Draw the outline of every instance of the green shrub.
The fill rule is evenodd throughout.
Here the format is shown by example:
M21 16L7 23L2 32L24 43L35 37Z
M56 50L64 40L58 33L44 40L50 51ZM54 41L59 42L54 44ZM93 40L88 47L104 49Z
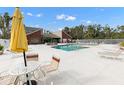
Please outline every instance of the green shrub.
M124 42L120 42L120 46L123 47L124 47Z
M0 50L1 52L4 48L4 46L0 45Z

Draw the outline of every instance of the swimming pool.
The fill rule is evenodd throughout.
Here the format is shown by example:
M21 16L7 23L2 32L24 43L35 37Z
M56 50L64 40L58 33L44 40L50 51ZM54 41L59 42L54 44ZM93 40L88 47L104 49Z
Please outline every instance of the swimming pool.
M58 45L53 47L53 48L60 49L66 51L72 51L82 49L87 48L89 47L83 47L79 45L73 44L67 44L65 45Z

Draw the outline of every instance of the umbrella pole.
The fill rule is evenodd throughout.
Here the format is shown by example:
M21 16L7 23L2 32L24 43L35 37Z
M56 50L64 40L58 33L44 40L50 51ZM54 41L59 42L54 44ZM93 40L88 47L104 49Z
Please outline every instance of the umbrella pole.
M27 67L26 57L25 52L24 50L23 54L24 58L25 67Z
M27 82L23 83L29 85L31 84L32 85L37 85L37 82L34 80L29 80L29 76L30 75L26 74ZM23 54L24 58L24 62L26 68L27 66L26 57L25 52L24 50Z
M26 51L23 52L24 60L25 67L27 67L26 57L25 52ZM26 74L27 79L27 83L26 81L27 85L30 85L30 83L28 79L29 75L28 77L28 74Z

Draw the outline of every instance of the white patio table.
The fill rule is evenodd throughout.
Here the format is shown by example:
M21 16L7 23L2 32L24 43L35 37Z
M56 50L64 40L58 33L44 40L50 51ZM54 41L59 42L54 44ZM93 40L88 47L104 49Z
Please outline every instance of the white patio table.
M13 75L21 77L21 76L25 76L25 79L29 80L29 81L31 85L32 83L30 81L35 82L36 85L37 82L33 80L31 80L32 75L31 77L31 72L32 72L38 69L41 65L39 62L33 61L27 62L27 67L25 67L23 62L21 61L17 62L12 62L14 63L10 66L9 71L9 75ZM26 75L28 75L28 78L26 78ZM23 77L23 79L24 79L24 78ZM22 79L22 81L23 81L23 80Z
M16 55L15 53L15 56L8 54L11 56L5 55L2 56L4 57L0 57L0 77L9 75L13 75L17 76L24 75L28 73L32 72L39 68L41 66L46 64L47 63L49 62L45 62L33 61L27 61L27 67L25 67L24 62L23 55Z

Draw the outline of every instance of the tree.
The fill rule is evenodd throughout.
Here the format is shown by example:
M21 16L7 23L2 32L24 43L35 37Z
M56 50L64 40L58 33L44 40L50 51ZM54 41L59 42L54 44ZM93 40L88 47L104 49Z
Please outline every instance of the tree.
M69 34L70 34L69 30L71 29L68 27L66 27L62 30L64 31Z
M4 20L2 16L0 14L0 28L3 33L4 30Z
M84 36L84 25L79 25L77 28L77 32L78 30L77 35L77 39L83 39L84 38L83 34Z
M94 24L86 26L81 24L81 25L76 26L72 27L68 28L70 27L66 27L62 30L64 31L70 35L71 35L73 39L123 39L124 37L124 25L119 26L115 27L111 27L108 25L103 26L99 24Z
M95 24L95 31L96 29L95 34L95 39L100 39L104 37L104 34L102 30L103 28L100 24L96 25L98 24Z
M85 34L85 38L90 39L96 38L95 37L95 30L94 25L88 25L87 30L87 32Z
M124 32L124 25L120 26L118 26L118 29L121 31L119 32Z
M7 11L4 15L5 26L7 30L7 32L9 32L9 28L11 19L11 17L10 17L8 12Z
M105 39L110 39L111 37L111 29L109 25L105 25L105 27L103 28L105 35Z
M6 39L7 37L7 35L9 32L10 21L13 19L10 17L8 12L5 12L3 16L1 14L0 17L0 28L2 32L2 38Z

